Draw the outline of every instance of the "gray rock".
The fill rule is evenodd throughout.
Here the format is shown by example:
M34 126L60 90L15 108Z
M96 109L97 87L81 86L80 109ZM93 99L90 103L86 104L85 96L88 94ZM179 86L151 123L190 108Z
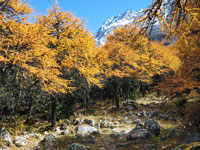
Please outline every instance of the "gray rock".
M131 111L130 110L129 115L133 115L133 112Z
M165 129L163 132L163 134L160 138L161 141L163 141L170 138L175 138L176 136L176 130L174 129Z
M56 129L55 133L59 135L61 135L62 132L59 127L56 127Z
M165 114L159 114L158 118L160 119L167 120L169 119L169 116Z
M196 133L196 134L191 135L185 138L181 143L182 144L189 144L195 142L199 142L200 140L200 133Z
M0 147L0 150L10 150L8 148L4 148Z
M145 129L134 129L130 131L127 135L127 139L130 140L139 140L146 139L150 137L150 132Z
M30 137L29 138L29 133L25 131L24 134L24 138L29 139Z
M144 117L148 118L146 117L148 117L148 111L147 113L144 109L143 113Z
M135 114L136 116L141 117L148 117L148 113L145 111L141 111L143 112L139 112Z
M81 123L81 121L77 119L75 120L74 120L73 124L76 125L80 125Z
M115 138L119 139L123 139L126 138L127 134L125 133L110 133L109 136Z
M131 122L131 120L127 117L125 117L121 120L125 123L130 124Z
M157 121L153 120L148 120L150 121L146 121L144 124L144 127L149 130L150 130L153 135L158 136L160 133L160 126Z
M0 130L0 137L3 142L6 146L10 146L12 143L12 141L9 133L5 128L2 128L1 132Z
M72 143L69 148L71 150L84 150L91 149L89 148L91 147L87 146L77 143Z
M33 150L40 150L40 146L35 146L34 145Z
M136 115L132 115L130 116L134 119L138 119L138 116Z
M99 132L95 127L87 126L78 126L80 127L76 127L75 131L77 132L75 133L82 135L86 135L94 133L98 133Z
M30 133L29 136L35 138L39 139L41 137L36 133Z
M116 147L120 147L118 148L123 147L127 147L133 144L135 144L135 142L127 142L125 143L118 143L117 142Z
M69 132L68 128L67 130L66 128L63 132L64 135L67 135Z
M155 150L156 148L155 144L145 144L144 146L144 150Z
M160 112L158 111L153 111L148 113L148 117L152 118L157 117L159 116Z
M134 129L136 129L134 130L141 129L143 128L143 125L139 124L138 123Z
M43 141L45 150L51 150L52 146L55 144L57 144L57 140L55 136L51 134L47 136L46 136Z
M144 116L143 112L139 112L135 114L136 116L140 117L144 117Z
M137 119L133 121L133 124L139 125L143 126L144 123L139 119Z
M132 106L132 105L128 105L126 106L128 110L129 111L136 109Z
M138 105L135 101L131 100L127 100L129 101L123 103L123 106L129 111L138 109Z
M96 144L97 142L97 140L93 139L82 139L82 142L86 144Z
M83 123L93 126L95 126L95 121L92 119L85 119L84 118Z
M23 137L16 136L14 139L14 142L17 147L25 146L27 143L27 139Z

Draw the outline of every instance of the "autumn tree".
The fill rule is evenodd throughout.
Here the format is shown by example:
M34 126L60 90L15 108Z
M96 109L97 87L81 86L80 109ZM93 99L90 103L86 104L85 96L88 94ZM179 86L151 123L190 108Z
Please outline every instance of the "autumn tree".
M179 66L180 60L176 57L176 53L170 50L158 43L152 43L154 42L149 43L148 37L144 37L138 32L140 32L139 28L133 25L127 25L124 27L122 27L114 31L114 33L107 38L108 40L104 47L102 48L105 53L107 53L107 56L113 64L110 68L105 69L105 75L109 78L118 78L129 77L133 78L134 77L141 81L145 82L150 83L153 76L157 74L160 74L164 72L168 72L170 70L177 70ZM120 90L119 84L116 84L117 87L115 93L119 93L119 88ZM116 104L119 100L119 96L116 96ZM116 105L119 107L119 104Z
M199 56L200 52L199 41L199 28L200 20L199 22L200 10L200 0L185 0L187 1L181 0L168 1L160 0L156 0L150 5L151 6L144 11L144 17L139 21L144 21L146 25L143 29L144 31L152 26L152 22L157 19L160 23L162 28L167 31L168 35L167 38L172 36L176 38L176 42L171 48L178 52L178 55L181 61L181 66L178 71L174 76L167 76L164 82L157 88L159 88L168 94L168 96L174 97L185 91L189 91L195 88L199 88L199 65L199 61L200 57ZM167 2L171 3L171 13L169 17L165 18L166 13L163 9L163 5Z
M102 86L101 81L101 77L98 75L101 73L100 68L100 63L99 50L97 50L94 39L86 29L84 23L80 19L76 18L73 14L69 12L63 11L57 6L53 6L52 8L48 10L48 15L42 15L37 18L37 24L44 27L48 30L48 43L47 47L52 51L56 53L56 58L65 79L72 81L72 86L76 88L76 91L73 92L73 94L78 94L80 98L83 98L85 102L88 101L89 88L91 85ZM55 110L56 101L54 98L52 108L52 112L56 111Z
M1 26L0 35L1 36L0 43L0 58L1 80L3 84L1 86L1 90L10 90L8 91L14 94L10 95L9 93L9 97L12 96L11 100L19 104L19 100L23 99L29 102L30 111L31 108L33 97L31 94L35 95L35 92L40 90L45 93L52 95L56 93L64 93L68 92L72 89L69 85L69 80L62 78L62 73L60 70L61 66L57 62L57 53L48 47L48 30L44 26L33 23L29 23L27 20L28 16L27 15L33 11L28 4L24 2L17 0L19 1L11 1L8 6L15 8L13 13L5 11L1 11L0 22L0 28Z

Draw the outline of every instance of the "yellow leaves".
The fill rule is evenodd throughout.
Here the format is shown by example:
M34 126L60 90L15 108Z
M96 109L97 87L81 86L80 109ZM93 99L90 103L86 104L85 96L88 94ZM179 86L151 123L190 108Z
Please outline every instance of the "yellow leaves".
M133 77L137 76L141 80L147 82L156 74L160 74L167 71L172 70L177 70L180 65L180 61L174 52L165 47L160 44L156 43L149 43L147 38L142 37L140 33L138 28L131 25L126 26L118 29L114 31L113 35L108 36L108 41L102 49L107 52L107 57L112 63L109 68L105 69L105 73L107 77L117 76L121 78L124 77Z
M72 13L62 11L58 6L48 9L48 16L42 15L41 17L37 17L37 24L42 26L47 29L48 35L48 48L54 51L56 55L55 56L59 65L62 70L64 75L68 76L69 79L73 78L73 76L79 75L84 78L89 86L93 84L101 87L102 86L100 82L101 78L97 76L101 73L100 71L102 66L100 57L99 52L95 46L95 42L92 36L86 31L84 26L80 19L74 17ZM73 70L77 70L78 71L74 74Z

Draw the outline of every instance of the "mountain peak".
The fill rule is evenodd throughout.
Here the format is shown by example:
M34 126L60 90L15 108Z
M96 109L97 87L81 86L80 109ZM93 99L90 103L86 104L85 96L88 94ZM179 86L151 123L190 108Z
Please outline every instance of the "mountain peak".
M100 46L105 44L106 40L106 36L112 33L112 31L118 27L125 26L123 25L129 24L135 21L135 20L138 16L138 12L133 11L132 9L129 9L123 13L116 16L111 17L111 18L106 20L102 26L100 28L97 33L95 37L96 42L97 40L97 45Z
M106 36L110 35L116 28L121 27L127 24L134 23L139 16L140 18L143 14L143 9L139 10L141 11L136 12L131 9L128 9L123 13L116 16L111 17L111 18L106 20L102 26L100 27L95 36L95 40L96 40L98 46L104 45L106 41ZM154 40L160 40L165 37L165 33L161 33L160 30L160 25L158 20L155 20L153 24L154 24L153 29L151 33L151 39ZM174 0L165 0L163 5L162 8L164 15L164 16L167 20L172 11Z

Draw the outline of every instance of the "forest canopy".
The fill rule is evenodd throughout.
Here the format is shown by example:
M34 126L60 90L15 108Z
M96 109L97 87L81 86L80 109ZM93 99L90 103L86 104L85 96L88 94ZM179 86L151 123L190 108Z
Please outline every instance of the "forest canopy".
M156 90L169 97L173 97L186 92L189 94L192 90L199 94L200 68L200 0L173 0L172 12L168 19L164 18L165 14L162 7L166 1L162 0L155 0L148 8L143 11L143 17L136 22L145 26L130 24L115 30L112 34L107 37L107 41L105 45L101 47L97 47L94 38L86 28L84 21L74 16L73 13L64 11L59 7L57 1L55 1L56 5L47 10L47 14L42 14L35 17L35 22L29 22L29 18L33 11L31 7L26 1L18 0L0 0L0 99L0 110L5 110L15 112L23 106L27 109L30 116L33 108L40 109L42 104L49 104L43 109L48 109L51 104L51 112L52 126L54 126L56 121L56 105L61 104L63 108L68 107L77 102L84 102L85 106L92 96L99 94L95 91L110 91L101 93L99 97L108 97L109 93L115 101L118 109L119 107L119 99L123 94L129 97L130 91L134 92L138 92L136 87L144 85L152 90ZM166 39L171 37L175 38L174 42L167 46L160 42L150 40L149 32L155 19L159 20L162 29L168 33ZM143 96L147 90L143 89Z

